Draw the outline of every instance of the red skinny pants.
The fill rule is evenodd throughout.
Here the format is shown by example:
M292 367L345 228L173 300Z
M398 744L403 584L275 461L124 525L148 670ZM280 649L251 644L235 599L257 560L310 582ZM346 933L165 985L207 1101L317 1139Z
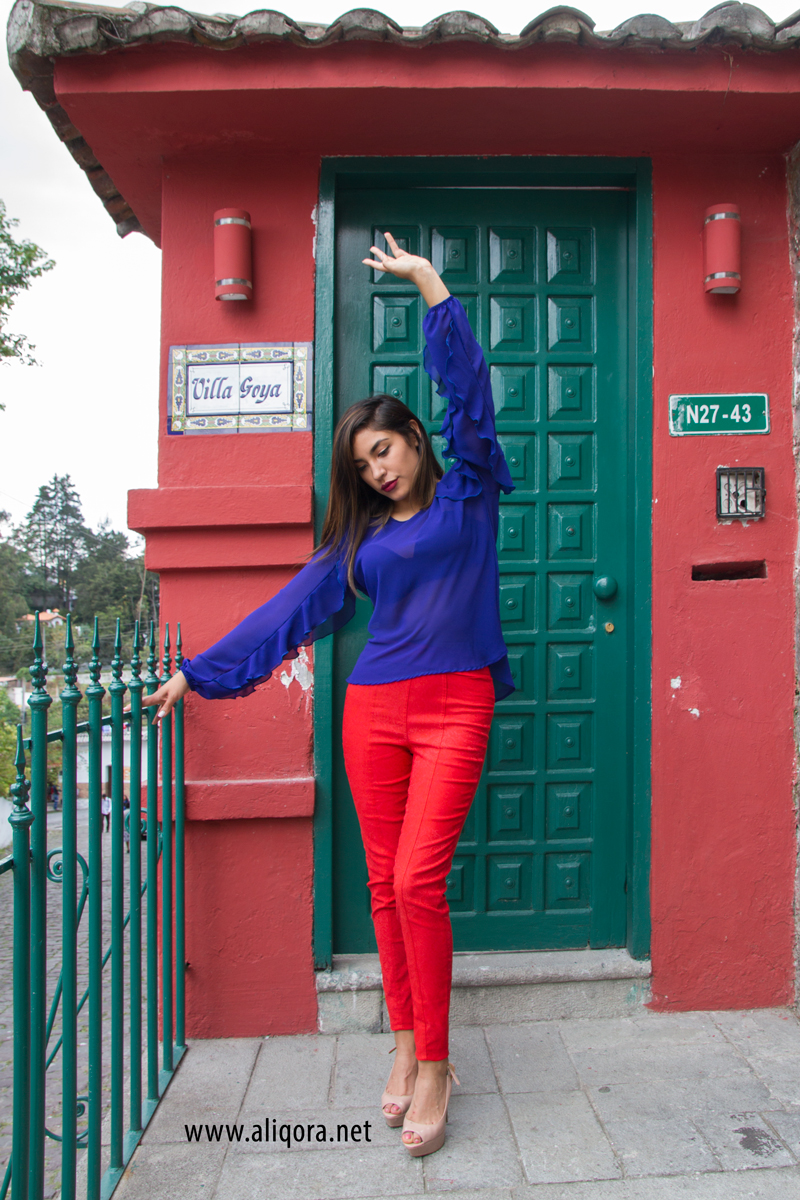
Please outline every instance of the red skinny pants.
M444 883L481 774L494 706L494 686L488 667L475 671L433 675L380 685L348 685L344 707L343 742L346 769L360 824L368 870L371 904L391 1030L414 1030L417 1059L436 1061L448 1058L449 1007L452 973L452 933Z

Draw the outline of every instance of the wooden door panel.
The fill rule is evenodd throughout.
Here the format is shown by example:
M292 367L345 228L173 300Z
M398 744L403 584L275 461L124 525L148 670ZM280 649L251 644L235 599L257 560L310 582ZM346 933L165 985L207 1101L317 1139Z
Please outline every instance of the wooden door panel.
M627 196L620 192L403 188L343 193L337 201L335 370L337 418L349 404L377 390L398 396L420 416L441 455L440 425L446 407L422 369L424 305L406 283L360 267L370 243L384 248L383 232L389 228L403 247L430 257L463 304L488 360L500 440L517 490L502 501L499 532L500 614L517 691L496 709L483 776L463 831L447 884L456 949L526 949L625 944L625 828L630 690L625 638L605 631L624 619L625 603L598 601L591 586L598 575L613 575L626 598L630 514L627 510ZM334 952L370 951L375 945L364 895L366 868L340 753L334 767ZM365 639L370 605L360 600L358 618L335 638L334 726L341 720L346 677Z

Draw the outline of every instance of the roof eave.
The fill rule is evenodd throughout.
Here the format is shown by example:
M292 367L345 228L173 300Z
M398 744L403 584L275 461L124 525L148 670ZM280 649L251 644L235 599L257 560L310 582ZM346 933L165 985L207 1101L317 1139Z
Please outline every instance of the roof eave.
M778 52L800 47L800 10L777 25L756 6L738 3L720 3L696 22L675 24L652 13L634 16L610 32L595 32L593 20L576 8L557 6L535 17L518 35L501 34L490 22L473 13L460 11L443 14L421 28L403 28L379 11L354 8L327 26L299 23L275 10L260 10L241 17L207 16L137 0L123 9L74 3L63 0L17 0L9 18L7 36L9 62L23 89L31 92L89 181L123 237L132 232L144 232L139 220L56 97L53 71L58 58L108 53L123 48L169 43L223 50L262 44L286 43L314 50L347 41L376 41L413 48L466 40L511 52L538 43L572 43L588 50L691 51L706 45L734 46L762 52Z

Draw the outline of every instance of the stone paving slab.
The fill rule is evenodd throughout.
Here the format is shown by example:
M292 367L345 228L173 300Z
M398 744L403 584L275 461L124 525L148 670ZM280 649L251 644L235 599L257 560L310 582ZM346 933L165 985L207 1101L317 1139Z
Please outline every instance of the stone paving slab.
M654 1013L647 1009L641 1009L633 1015L621 1018L604 1018L559 1022L559 1032L568 1050L577 1052L634 1045L642 1046L694 1042L709 1044L726 1041L725 1035L708 1012L670 1013L665 1021L665 1014Z
M180 1065L168 1089L169 1103L160 1103L147 1128L148 1142L154 1144L187 1143L185 1124L188 1119L194 1124L218 1122L223 1111L231 1122L238 1120L241 1106L260 1047L260 1039L218 1039L202 1043L202 1054L193 1055L190 1069L182 1070Z
M694 1118L694 1124L720 1163L724 1171L734 1171L767 1167L793 1166L796 1160L787 1141L782 1136L779 1130L772 1128L770 1123L772 1114L763 1114L732 1112L726 1110Z
M540 1092L550 1095L554 1092L573 1091L581 1085L556 1022L509 1026L487 1027L486 1035L499 1085L505 1094Z
M353 1200L357 1197L405 1195L416 1196L425 1194L421 1162L404 1153L398 1156L397 1149L375 1148L367 1151L355 1150L347 1157L334 1149L317 1152L303 1150L267 1156L250 1154L227 1155L214 1196L250 1200L262 1200L266 1197L279 1197L283 1200ZM150 1192L150 1198L157 1196L158 1192Z
M526 1178L516 1148L513 1126L507 1110L500 1095L460 1096L458 1104L452 1102L445 1145L442 1150L424 1159L426 1190L449 1192L472 1187L488 1188L525 1182ZM401 1144L394 1151L406 1154Z
M795 1167L783 1170L764 1172L755 1177L753 1173L695 1174L667 1177L652 1177L636 1180L625 1179L612 1182L587 1182L568 1185L549 1185L512 1189L508 1200L795 1200L800 1192L800 1169Z
M226 1155L226 1146L205 1146L202 1154L195 1153L196 1147L192 1145L149 1143L147 1154L138 1153L134 1155L114 1196L125 1196L126 1200L184 1200L190 1198L215 1196Z
M695 1125L685 1116L646 1117L638 1116L605 1121L604 1128L627 1177L679 1174L689 1171L702 1172L720 1170L718 1161Z
M426 1159L414 1160L403 1150L400 1131L382 1123L378 1101L390 1069L390 1035L355 1033L215 1042L194 1041L115 1195L116 1200L170 1200L179 1193L175 1177L183 1176L182 1194L218 1200L376 1200L441 1195L443 1200L756 1200L798 1200L800 1188L800 1023L792 1012L655 1014L646 1010L628 1018L570 1019L454 1029L450 1052L463 1086L454 1088L446 1146ZM194 1125L199 1140L186 1144L185 1124Z
M532 1183L562 1182L620 1177L623 1172L617 1156L587 1097L581 1090L568 1093L513 1095L508 1097L507 1102L526 1177Z

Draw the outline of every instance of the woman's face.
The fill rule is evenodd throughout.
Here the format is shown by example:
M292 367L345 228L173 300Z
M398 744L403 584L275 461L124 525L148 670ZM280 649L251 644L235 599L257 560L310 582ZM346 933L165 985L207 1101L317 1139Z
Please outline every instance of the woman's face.
M418 443L410 445L400 432L362 428L353 439L353 454L356 468L362 479L371 487L397 504L408 500L414 475L419 461ZM416 434L419 430L412 424L412 431Z

